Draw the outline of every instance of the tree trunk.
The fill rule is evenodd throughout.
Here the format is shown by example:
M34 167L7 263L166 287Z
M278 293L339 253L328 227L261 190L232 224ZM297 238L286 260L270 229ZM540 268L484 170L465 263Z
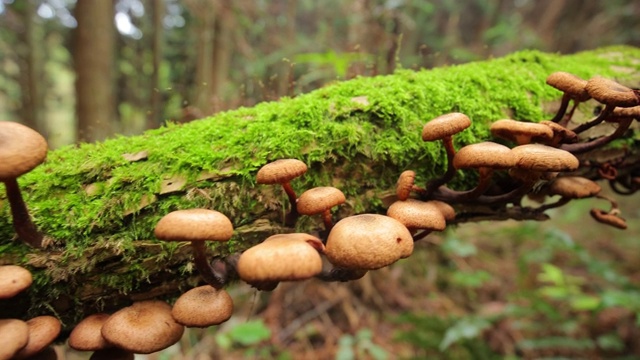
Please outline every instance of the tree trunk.
M105 139L113 133L115 119L114 98L114 78L113 74L114 60L115 29L114 24L115 9L112 1L107 0L103 1L77 1L75 9L75 15L77 23L73 53L73 58L76 75L76 113L78 120L77 128L79 141L91 142Z
M164 2L160 0L152 0L149 4L151 9L153 20L152 29L152 46L151 46L153 66L153 70L151 78L150 105L150 110L147 116L146 129L153 129L159 127L162 122L163 111L162 102L162 92L160 88L160 71L163 55L164 30L163 21L165 13Z
M536 121L551 118L559 104L560 92L543 84L551 71L568 70L585 79L600 74L630 85L638 84L640 49L618 47L565 56L528 51L489 61L418 72L402 71L385 77L361 78L330 85L306 95L219 114L212 118L154 130L141 135L52 151L46 162L20 180L32 217L51 245L45 249L31 249L12 240L13 234L8 206L0 206L0 264L20 264L32 270L36 280L30 289L12 300L0 300L0 318L56 313L69 328L84 315L98 311L112 311L144 298L171 298L202 281L193 271L190 246L157 242L152 231L160 218L172 210L192 208L213 208L229 216L236 230L231 242L209 246L209 255L220 259L250 247L273 233L303 231L321 234L322 220L316 217L301 217L293 230L283 225L283 218L290 206L280 186L255 185L255 173L264 163L280 158L297 158L307 163L309 171L291 184L298 194L310 187L332 185L346 193L348 201L335 212L336 218L367 212L383 213L394 196L397 176L406 169L415 170L420 186L443 173L447 164L441 143L424 143L420 136L424 122L448 112L458 111L469 115L474 125L455 137L455 147L490 139L488 128L493 121L510 115L518 119ZM640 173L640 148L637 142L627 142L625 146L581 155L581 167L576 173L598 180L604 165L615 166L621 179ZM517 203L501 205L456 204L457 222L506 219L541 220L547 215ZM454 177L453 188L475 187L475 176ZM582 117L590 117L596 102L581 106Z

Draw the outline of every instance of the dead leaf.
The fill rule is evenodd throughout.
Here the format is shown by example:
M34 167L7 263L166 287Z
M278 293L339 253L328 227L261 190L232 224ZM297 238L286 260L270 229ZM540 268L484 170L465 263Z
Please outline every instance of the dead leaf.
M122 154L123 158L128 161L133 162L139 161L142 160L146 160L148 157L148 151L145 150L134 153L128 153Z

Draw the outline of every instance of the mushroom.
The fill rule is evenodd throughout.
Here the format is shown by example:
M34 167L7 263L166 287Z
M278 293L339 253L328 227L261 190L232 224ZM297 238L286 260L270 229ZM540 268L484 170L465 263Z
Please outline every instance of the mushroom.
M483 194L488 190L491 183L491 177L494 170L508 169L515 166L516 159L510 148L503 145L491 142L483 142L469 145L460 149L453 159L453 164L456 169L464 169L473 168L478 170L479 174L479 181L475 188L468 191L458 192L460 200L469 200L477 197Z
M297 197L295 192L290 184L290 181L306 173L307 167L305 163L296 159L279 159L265 165L260 168L256 176L257 183L262 184L281 184L288 197L291 206L291 210L287 215L285 219L285 224L291 226L295 224L298 214L296 207Z
M418 229L423 229L429 232L434 231L443 231L446 227L446 220L439 207L431 202L425 202L414 199L406 199L408 200L394 202L387 210L387 216L396 219L406 227L410 231L413 236Z
M362 214L347 217L337 222L329 234L325 250L326 257L334 266L345 269L366 270L373 270L387 266L402 258L410 256L413 250L413 239L410 232L401 222L388 216L376 214Z
M423 127L422 134L423 141L431 141L442 140L447 156L448 165L447 170L441 178L434 179L429 182L426 187L426 194L431 194L438 188L452 179L455 174L455 169L452 162L456 152L453 142L453 136L471 126L471 121L467 115L457 112L453 112L439 116L426 123Z
M194 260L196 267L203 278L208 284L216 288L222 288L226 281L226 274L222 275L216 274L207 259L206 252L205 241L227 241L233 236L233 226L230 220L223 214L215 210L203 209L188 209L186 210L178 210L165 215L158 223L154 231L156 238L166 241L190 241L193 250Z
M567 143L574 143L578 141L578 137L576 133L557 123L550 121L541 121L540 124L550 127L553 132L553 138L544 144L551 146L556 147L560 144Z
M594 208L590 210L590 215L597 221L604 224L609 225L616 228L624 230L628 228L627 227L626 220L618 215L616 212L606 212L600 209Z
M49 346L61 332L61 324L59 320L52 316L45 315L35 317L26 321L29 331L29 338L27 344L18 351L15 355L15 359L25 359L37 354Z
M321 213L325 229L328 233L331 229L333 225L333 221L331 213L331 208L342 204L346 201L345 195L338 189L334 187L316 187L303 192L298 199L296 207L299 214L311 216Z
M494 121L490 127L491 133L495 136L503 139L512 141L519 145L528 144L534 142L549 142L553 137L553 130L547 126L537 123L524 122L508 119Z
M563 176L555 179L550 183L547 189L547 193L550 195L558 195L562 197L556 202L542 206L538 209L543 211L547 209L561 206L573 199L578 199L596 196L601 190L601 186L589 179L579 176Z
M15 122L0 122L0 181L4 182L8 199L11 209L14 229L21 240L32 247L39 248L43 246L43 237L31 219L21 194L17 180L18 177L30 171L45 160L48 148L46 140L38 133L30 128Z
M244 251L237 262L237 272L241 279L261 290L272 290L279 281L296 281L309 279L322 272L322 260L319 253L325 250L321 240L314 236L304 233L294 233L290 234L279 234L268 237L265 241Z
M102 326L101 333L106 340L118 347L137 354L148 354L162 350L174 344L180 340L184 331L184 327L176 322L171 315L171 306L160 300L147 300L134 303L128 307L123 308L111 315Z
M589 79L585 88L592 98L605 105L605 108L600 112L596 118L580 125L572 130L578 134L590 128L599 124L611 115L611 114L616 107L632 107L640 105L640 98L637 92L612 80L600 77L594 77Z
M571 118L575 110L579 103L589 100L590 96L585 88L587 81L573 74L567 72L559 71L551 74L547 77L546 82L549 85L563 92L561 104L555 116L551 121L557 123L566 124ZM566 119L564 117L570 100L573 100L573 106Z
M69 347L81 351L95 351L112 347L102 335L101 330L103 325L110 316L109 314L103 313L96 313L86 317L76 325L69 335L68 342Z
M233 301L229 294L223 289L217 289L209 285L205 285L191 289L180 296L176 301L171 312L173 317L178 323L188 327L198 327L202 328L220 324L227 321L233 313Z
M14 265L5 265L0 267L0 299L4 299L13 297L28 288L32 283L32 275L28 270L20 266Z
M0 359L12 359L19 350L26 346L29 339L29 327L24 321L17 319L0 319Z

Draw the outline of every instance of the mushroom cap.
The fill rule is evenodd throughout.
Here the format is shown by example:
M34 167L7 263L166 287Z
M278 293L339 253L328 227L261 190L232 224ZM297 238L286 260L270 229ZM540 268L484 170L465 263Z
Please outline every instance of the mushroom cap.
M227 321L233 315L233 301L230 295L223 289L216 289L208 284L191 289L180 296L175 303L172 309L172 317L179 323L188 327L207 327L220 324Z
M292 281L308 279L322 272L322 260L319 253L323 248L321 240L311 235L303 233L294 233L292 234L279 234L271 236L263 242L244 251L239 258L236 269L240 278L250 284L279 281Z
M559 142L566 143L574 143L578 141L578 135L573 131L559 124L552 121L545 120L540 122L541 126L542 125L548 126L553 132L554 138L558 138Z
M601 77L593 77L587 81L586 89L590 96L601 103L612 106L625 107L631 107L640 105L640 100L636 94L632 89L627 87L612 80Z
M14 265L5 265L0 267L0 299L11 298L29 287L32 283L32 274L26 269L20 266Z
M471 126L471 121L467 115L457 112L450 113L439 116L431 120L424 125L422 133L422 139L425 141L433 141L443 139L454 135Z
M387 210L387 216L397 220L410 230L423 229L441 231L446 228L446 221L439 207L435 204L414 199L408 199L404 201L395 201Z
M39 353L51 344L60 333L61 329L61 324L59 320L52 316L45 315L35 317L26 321L26 323L29 329L29 338L26 345L15 354L16 358L27 358Z
M548 189L550 194L555 195L559 195L563 197L575 199L595 196L601 191L601 187L595 182L586 178L578 176L565 176L557 178L551 182Z
M565 93L577 101L585 101L591 97L585 88L588 81L568 72L559 71L551 74L547 77L546 82L549 85Z
M620 107L616 107L612 112L611 117L618 118L633 118L637 120L640 119L640 106L635 106L631 107L625 107L627 108Z
M455 210L452 206L445 202L437 200L431 200L426 202L432 204L438 208L444 217L447 222L454 220L455 220L456 215Z
M111 315L103 325L101 332L104 338L109 342L121 348L134 353L147 354L162 350L176 343L181 337L184 331L184 327L176 322L171 315L171 308L167 303L157 300L139 301L128 307L123 308Z
M406 170L401 173L398 179L396 186L396 193L398 200L404 201L408 199L414 185L416 175L414 171L410 170Z
M527 144L514 147L512 151L516 157L516 167L522 169L547 172L573 171L579 167L579 161L574 155L567 151L540 144Z
M327 186L323 187L317 187L307 190L301 194L297 201L297 209L300 214L307 215L311 215L320 214L327 210L331 209L333 207L344 203L346 200L345 196L342 191L334 187Z
M296 159L278 159L261 167L257 173L256 178L257 183L262 184L268 184L285 183L290 181L293 179L302 175L307 171L307 167L305 163Z
M624 230L627 229L627 225L625 219L622 218L614 214L605 212L596 208L590 209L590 215L597 221L604 224L612 226L616 228Z
M553 131L547 126L542 125L538 123L523 122L510 119L502 119L496 121L491 125L490 130L493 135L497 137L515 142L519 144L526 144L535 141L547 142L553 138Z
M103 325L110 316L109 314L103 313L96 313L86 317L77 324L71 332L68 339L68 345L75 350L84 351L95 351L111 347L113 346L102 336L101 330Z
M32 129L19 123L3 121L0 124L0 181L18 177L30 171L45 160L48 148L47 142L39 133Z
M462 147L456 154L453 160L453 164L456 169L473 168L481 168L483 167L495 169L507 169L515 166L515 157L509 148L500 144L492 142L481 142Z
M408 257L412 253L414 244L413 239L408 229L399 221L387 216L376 214L361 214L347 217L337 222L330 232L326 243L325 254L328 260L335 266L350 269L374 270L389 265L402 258Z
M187 209L174 211L164 216L157 224L154 232L156 237L161 240L168 241L227 241L233 236L233 226L228 217L218 211L206 209Z
M12 359L16 353L25 346L26 346L29 338L29 327L24 321L17 319L0 319L0 359Z

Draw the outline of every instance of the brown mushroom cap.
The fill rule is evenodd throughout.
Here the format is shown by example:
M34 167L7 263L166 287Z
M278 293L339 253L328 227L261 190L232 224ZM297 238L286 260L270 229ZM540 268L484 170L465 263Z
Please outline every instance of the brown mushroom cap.
M563 197L575 199L595 196L601 191L601 187L598 184L591 180L580 176L566 176L562 177L558 177L550 183L548 190L550 195L559 195Z
M297 201L297 209L300 214L307 215L314 215L322 213L327 210L331 209L333 207L344 203L346 200L345 196L342 191L334 187L324 186L326 187L317 187L307 190L301 194Z
M516 166L521 169L537 171L550 172L571 171L576 170L579 166L579 161L574 155L567 151L540 144L527 144L514 147L512 151L516 157Z
M593 98L601 103L612 106L625 107L631 107L640 105L640 100L633 90L612 80L600 77L594 77L588 80L585 88L592 98Z
M0 299L11 298L29 287L32 283L32 275L28 270L20 266L14 265L7 265L3 266L0 266Z
M609 225L616 228L624 230L627 229L627 225L625 219L620 217L615 214L609 213L596 208L590 209L590 215L597 221L604 224Z
M29 327L24 321L17 319L0 319L0 359L12 359L16 353L25 346L26 346L29 338Z
M302 233L280 234L271 236L261 243L248 249L240 255L237 265L237 271L240 278L250 284L278 281L292 281L308 279L322 272L322 260L318 250L323 248L321 240L311 235Z
M427 202L431 204L432 204L438 208L444 217L447 223L448 222L455 220L456 215L455 210L452 206L445 202L437 200L431 200Z
M389 265L402 258L408 257L412 253L414 244L413 239L408 229L397 220L387 216L375 214L361 214L344 218L335 225L328 236L325 251L328 260L335 266L347 269L354 269L373 270Z
M422 133L422 139L425 141L433 141L452 136L471 126L471 121L467 115L455 112L454 113L450 113L439 116L431 120L424 125Z
M500 144L492 142L479 142L481 143L472 144L462 147L456 154L453 160L453 164L456 169L473 168L481 168L483 167L495 169L507 169L515 166L515 158L510 148Z
M413 199L408 199L404 201L395 201L387 210L387 216L397 220L410 230L422 229L438 231L443 231L446 227L446 221L438 206L431 203Z
M111 347L111 346L102 335L101 330L103 325L110 316L109 314L103 313L96 313L86 317L76 325L69 335L68 344L71 348L81 351L95 351Z
M545 142L551 140L553 137L553 131L547 126L542 125L538 123L532 123L519 121L508 119L502 119L496 121L491 125L490 130L493 135L497 137L515 142L518 144L527 144L531 142Z
M634 106L632 107L627 107L625 108L621 107L617 107L612 111L611 116L611 117L616 118L633 118L637 120L640 119L640 106Z
M233 236L233 226L228 217L218 211L206 209L187 209L174 211L164 216L157 224L154 232L156 237L161 240L170 241L227 241Z
M40 316L27 320L26 323L29 329L29 338L27 344L20 350L16 353L15 357L21 359L30 357L40 352L51 344L60 333L61 329L61 324L59 320L52 316L44 315L46 316Z
M188 327L200 327L202 328L220 324L227 321L233 315L233 301L229 294L223 289L216 289L208 284L191 289L180 296L175 303L172 309L172 317L179 323Z
M262 184L273 184L289 182L291 180L302 175L307 171L307 167L305 163L296 159L278 159L261 167L256 176L257 183Z
M582 102L587 100L591 97L585 88L587 81L573 74L567 72L559 71L551 74L547 77L546 82L549 85L565 93L572 98Z
M43 162L46 157L48 146L44 137L34 130L21 124L13 122L1 121L0 126L0 181L4 181L7 179L16 178L30 171L38 165Z
M540 122L540 124L550 127L553 132L554 136L555 143L573 143L578 141L578 135L574 131L570 130L559 124L552 121L545 120Z
M406 170L401 173L398 179L396 186L396 195L398 199L402 201L408 199L413 188L415 180L416 175L414 171L410 170Z
M128 307L121 309L112 315L103 325L101 333L107 341L123 349L136 353L147 354L162 350L176 343L181 337L184 331L184 327L176 322L171 315L171 308L167 303L157 300L139 301Z

